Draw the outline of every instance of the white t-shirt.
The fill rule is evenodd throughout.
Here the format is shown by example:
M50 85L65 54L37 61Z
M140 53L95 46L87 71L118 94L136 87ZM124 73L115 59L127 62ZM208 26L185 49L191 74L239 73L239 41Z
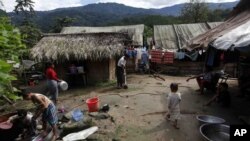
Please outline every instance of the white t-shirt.
M124 56L120 58L117 65L119 67L125 67L126 63L125 56Z
M168 96L168 106L170 109L168 110L174 110L174 109L176 110L180 109L180 105L179 107L181 99L181 94L178 92L175 93L171 92L170 93Z

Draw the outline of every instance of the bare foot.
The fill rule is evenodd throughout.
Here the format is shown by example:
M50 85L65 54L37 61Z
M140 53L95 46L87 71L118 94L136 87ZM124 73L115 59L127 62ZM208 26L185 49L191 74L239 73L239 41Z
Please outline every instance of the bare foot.
M56 141L56 136L54 135L51 140L52 141Z
M47 136L48 134L49 133L45 131L44 130L41 134L43 138Z
M51 140L51 141L55 141L60 138L58 135L53 135L52 139Z
M181 128L176 125L172 125L176 128L174 129L179 129Z
M170 118L166 117L164 118L168 121L170 121Z
M200 90L202 89L198 89L194 91L199 92L202 91Z
M166 115L165 118L167 121L170 121L170 115Z

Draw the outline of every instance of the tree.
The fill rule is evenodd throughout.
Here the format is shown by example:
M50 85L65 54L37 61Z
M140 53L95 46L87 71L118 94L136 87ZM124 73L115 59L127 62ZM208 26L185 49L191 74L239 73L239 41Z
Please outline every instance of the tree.
M5 9L3 4L1 0L0 1L0 17L6 17L7 15L6 11L3 9Z
M32 48L41 38L41 33L40 28L39 30L33 22L25 21L28 23L23 24L20 26L19 27L20 31L22 35L23 41L22 39L23 43L25 43L28 48Z
M208 20L208 16L209 10L207 3L206 4L204 0L190 0L190 2L185 4L182 9L181 12L181 18L184 23L191 23L206 22Z
M62 18L57 17L59 18L56 18L55 24L52 29L51 32L58 33L60 33L63 27L69 26L71 24L76 20L75 18L71 18L67 16Z
M11 76L12 66L6 62L9 60L17 62L19 57L22 53L26 46L22 43L21 39L21 35L18 29L12 26L9 21L7 17L1 17L0 20L0 96L6 96L12 99L16 99L17 98L15 94L16 90L16 89L12 87L11 82L12 80L16 80L16 79L12 74Z
M211 22L216 22L223 21L227 18L229 17L230 13L230 9L214 9L216 10L211 10L208 14L208 21Z
M16 0L17 4L15 7L15 10L14 10L16 14L20 14L18 13L24 14L24 18L23 19L20 27L20 31L22 35L23 41L29 49L30 48L32 47L40 40L41 36L41 32L35 25L32 18L34 17L35 13L34 8L33 10L34 4L35 3L31 0Z
M33 8L34 6L34 2L31 0L16 0L17 5L15 6L14 13L15 11L18 15L19 12L23 12L21 13L25 14L25 17L28 18L28 16L36 14L35 13L35 12Z

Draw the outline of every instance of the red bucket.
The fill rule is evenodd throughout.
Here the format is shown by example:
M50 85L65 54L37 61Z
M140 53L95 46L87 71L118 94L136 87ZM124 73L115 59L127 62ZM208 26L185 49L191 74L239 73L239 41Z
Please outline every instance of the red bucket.
M88 111L90 112L94 112L98 111L99 105L99 101L98 97L94 97L94 98L87 99L86 102L88 106Z

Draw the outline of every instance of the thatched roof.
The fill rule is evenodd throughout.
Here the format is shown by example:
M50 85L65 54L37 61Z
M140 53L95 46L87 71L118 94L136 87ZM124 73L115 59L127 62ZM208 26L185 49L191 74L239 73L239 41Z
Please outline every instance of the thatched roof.
M114 33L92 33L90 34L49 34L44 36L31 50L31 57L40 61L42 60L59 61L75 59L78 60L82 59L99 60L113 57L117 55L121 55L122 51L125 47L124 43L129 41L126 34Z
M64 27L61 32L61 33L65 34L74 33L115 33L124 33L128 34L128 36L132 39L132 43L133 45L137 45L142 46L143 44L143 39L144 25L142 24L140 25L136 25L118 26L114 26L96 27L92 27L80 26Z

